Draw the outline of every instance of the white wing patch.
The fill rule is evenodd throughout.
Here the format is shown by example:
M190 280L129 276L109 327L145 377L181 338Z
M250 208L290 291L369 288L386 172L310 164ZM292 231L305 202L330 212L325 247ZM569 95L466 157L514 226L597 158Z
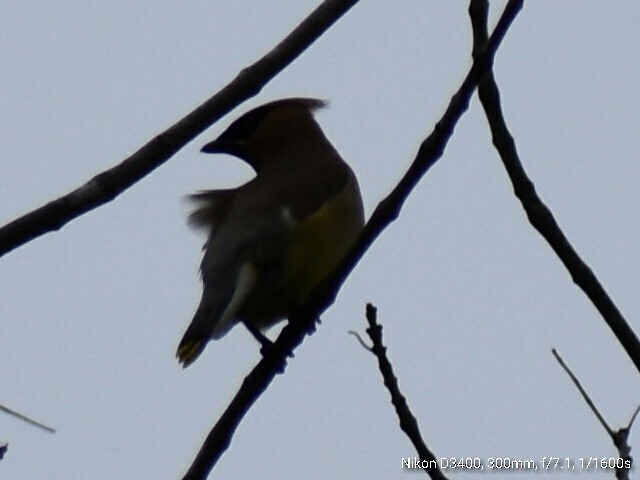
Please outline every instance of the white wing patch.
M294 219L291 209L287 206L283 206L280 210L280 216L282 220L287 228L292 228L296 226L298 222Z
M242 265L239 270L235 290L226 308L221 316L219 321L214 328L211 334L211 338L218 340L225 335L231 328L234 325L238 311L253 288L256 282L258 275L257 269L252 264L247 262Z

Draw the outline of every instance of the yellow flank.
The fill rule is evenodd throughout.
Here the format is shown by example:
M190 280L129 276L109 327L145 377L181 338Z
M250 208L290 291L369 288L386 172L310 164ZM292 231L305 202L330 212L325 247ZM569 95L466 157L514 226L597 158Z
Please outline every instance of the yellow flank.
M353 212L349 194L350 184L344 191L326 203L316 212L296 226L292 234L293 238L290 260L288 290L291 300L297 304L304 303L315 286L329 274L346 252L358 233L353 231L353 224L352 220Z

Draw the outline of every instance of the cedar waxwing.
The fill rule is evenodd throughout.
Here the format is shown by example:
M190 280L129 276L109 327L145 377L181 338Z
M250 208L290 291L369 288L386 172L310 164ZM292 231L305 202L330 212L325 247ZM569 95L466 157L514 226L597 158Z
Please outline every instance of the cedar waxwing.
M269 103L250 111L231 124L217 139L201 148L203 152L231 154L247 162L257 173L253 179L238 188L204 191L190 196L198 204L190 216L192 226L207 229L209 236L203 248L205 253L200 267L203 284L203 296L194 316L177 350L177 357L184 367L189 366L201 353L210 339L220 339L239 321L263 344L267 341L261 332L288 316L294 308L303 304L315 286L332 270L354 242L364 226L363 204L356 177L327 139L313 116L314 111L326 105L323 101L305 98L290 98Z

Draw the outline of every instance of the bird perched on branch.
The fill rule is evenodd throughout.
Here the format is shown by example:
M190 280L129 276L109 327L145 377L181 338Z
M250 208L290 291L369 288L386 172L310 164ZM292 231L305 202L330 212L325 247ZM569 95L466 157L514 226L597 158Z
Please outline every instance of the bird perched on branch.
M203 295L194 317L178 347L177 356L184 367L189 366L202 352L210 339L220 339L237 323L242 322L261 343L268 341L261 332L290 315L291 310L305 303L313 288L334 268L354 242L364 226L363 204L356 177L325 136L312 114L326 102L307 98L288 98L268 103L246 113L230 125L219 137L202 148L205 153L224 153L236 156L248 163L257 173L253 179L238 188L203 191L190 197L197 204L189 219L193 226L206 229L209 235L203 249L205 253L200 267L203 284Z

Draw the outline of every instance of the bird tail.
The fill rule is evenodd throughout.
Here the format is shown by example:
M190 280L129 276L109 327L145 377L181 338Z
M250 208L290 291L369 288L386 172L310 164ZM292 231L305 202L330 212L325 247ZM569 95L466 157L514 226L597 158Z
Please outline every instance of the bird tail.
M208 305L203 302L197 310L191 323L187 329L177 349L176 356L184 368L186 368L194 362L202 352L206 346L210 338L211 328L206 328L208 324L208 318L209 310Z
M196 339L188 339L185 334L177 350L176 355L183 368L187 368L189 366L195 361L205 348L207 342Z
M230 330L237 321L237 314L255 284L257 277L257 270L251 263L244 263L236 276L227 276L227 282L220 282L215 290L205 288L201 302L192 320L179 345L176 355L183 368L188 367L202 352L210 339L220 339Z

